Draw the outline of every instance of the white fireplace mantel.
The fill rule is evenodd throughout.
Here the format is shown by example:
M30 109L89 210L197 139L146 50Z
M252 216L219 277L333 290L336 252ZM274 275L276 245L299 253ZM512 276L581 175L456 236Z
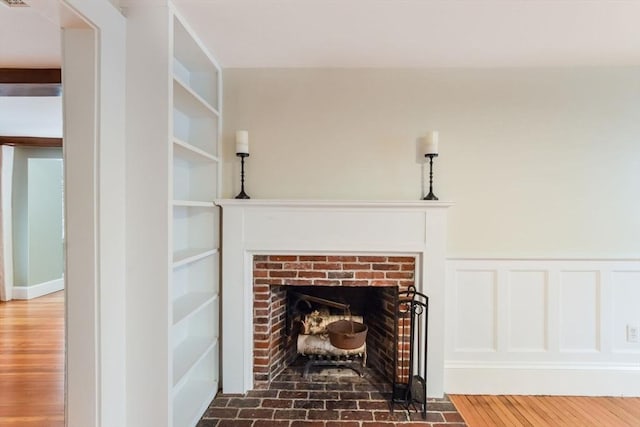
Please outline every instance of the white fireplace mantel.
M439 397L443 395L444 360L444 315L447 209L453 203L436 201L256 200L223 199L214 202L222 208L222 384L224 393L245 393L253 387L252 255L273 254L376 254L416 256L416 288L430 297L428 352L428 396Z

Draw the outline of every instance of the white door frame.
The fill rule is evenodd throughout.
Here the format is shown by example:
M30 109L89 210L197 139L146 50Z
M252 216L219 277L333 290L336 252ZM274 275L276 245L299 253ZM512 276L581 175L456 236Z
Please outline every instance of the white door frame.
M126 347L125 296L125 58L126 49L125 19L108 0L59 0L59 18L62 29L63 73L63 115L64 129L66 260L65 288L66 314L66 427L99 427L126 426L125 351ZM78 17L86 22L78 26Z

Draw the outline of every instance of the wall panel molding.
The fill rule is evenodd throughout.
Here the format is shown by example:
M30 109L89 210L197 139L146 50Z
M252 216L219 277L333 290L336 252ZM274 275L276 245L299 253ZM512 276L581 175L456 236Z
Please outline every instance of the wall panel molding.
M447 259L445 367L445 392L453 393L613 395L640 395L640 343L627 342L626 325L640 323L640 260L536 259Z

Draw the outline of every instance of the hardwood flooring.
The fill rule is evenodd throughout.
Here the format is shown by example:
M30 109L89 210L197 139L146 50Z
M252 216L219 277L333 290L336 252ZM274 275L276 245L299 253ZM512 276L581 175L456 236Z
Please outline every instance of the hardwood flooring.
M524 426L619 427L640 427L640 398L551 396L518 396L504 395L500 396L484 395L449 395L450 398L469 427L481 427L486 426L497 427L506 426L513 427Z
M59 292L28 301L16 300L8 302L0 302L0 427L64 427L64 291Z

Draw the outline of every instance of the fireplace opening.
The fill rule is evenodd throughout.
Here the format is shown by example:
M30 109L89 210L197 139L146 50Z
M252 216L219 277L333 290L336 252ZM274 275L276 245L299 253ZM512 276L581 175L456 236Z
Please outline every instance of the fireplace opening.
M392 383L397 372L394 353L403 349L402 344L398 345L398 321L396 313L398 294L414 284L415 258L396 256L324 256L270 255L254 257L254 386L260 388L266 386L288 366L311 360L321 361L320 365L332 365L332 361L340 361L336 365L353 367L359 373L359 368L365 365ZM360 347L344 350L332 345L326 333L326 325L336 320L352 320L367 327L365 343Z

